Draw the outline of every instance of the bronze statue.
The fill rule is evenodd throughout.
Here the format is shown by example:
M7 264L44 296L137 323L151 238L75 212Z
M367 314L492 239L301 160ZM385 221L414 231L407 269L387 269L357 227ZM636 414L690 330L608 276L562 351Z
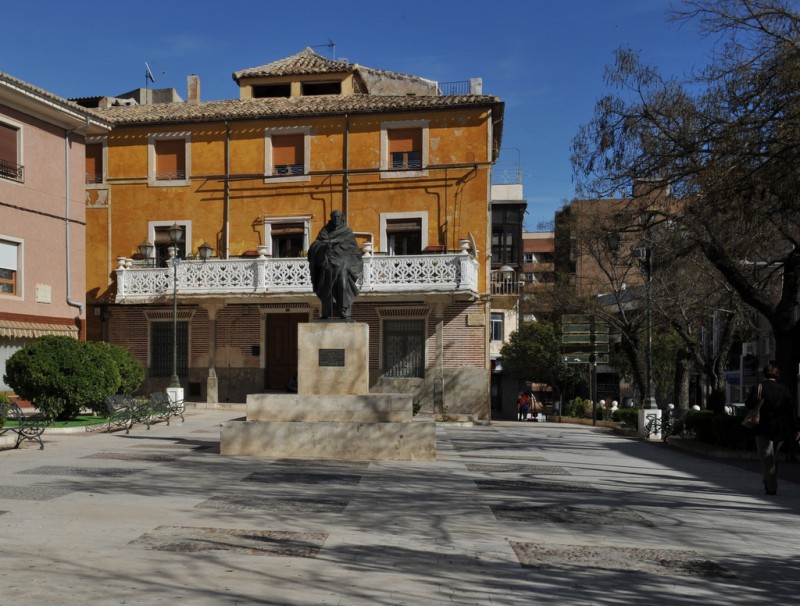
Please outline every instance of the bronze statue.
M331 213L329 222L321 229L316 239L309 248L308 257L311 279L314 291L322 303L322 318L334 318L351 319L353 301L358 293L358 280L362 278L363 268L362 255L352 231L346 224L341 211L335 210Z

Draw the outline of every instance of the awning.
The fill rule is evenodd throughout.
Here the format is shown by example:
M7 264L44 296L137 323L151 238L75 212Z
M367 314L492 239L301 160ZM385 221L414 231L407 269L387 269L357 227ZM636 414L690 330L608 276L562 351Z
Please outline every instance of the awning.
M31 338L36 338L47 335L60 335L78 338L78 328L74 326L58 324L27 322L4 320L0 320L0 337Z

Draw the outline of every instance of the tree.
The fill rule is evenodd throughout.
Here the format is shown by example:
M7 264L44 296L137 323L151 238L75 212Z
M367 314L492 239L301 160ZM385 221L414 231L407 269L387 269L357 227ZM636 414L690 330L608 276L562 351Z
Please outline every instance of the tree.
M504 371L508 375L516 379L549 385L557 392L562 393L567 385L578 383L582 380L572 367L564 362L557 331L551 323L545 322L523 323L518 330L512 333L508 341L501 349Z
M666 187L681 204L660 207L654 224L667 226L681 234L686 251L699 251L743 302L762 315L771 327L776 346L775 356L784 378L793 377L800 359L800 321L796 312L800 297L800 117L800 17L796 4L787 0L685 0L685 9L675 14L676 19L699 19L704 30L719 37L720 42L708 67L683 81L663 78L656 68L642 64L637 54L624 48L617 52L615 64L607 70L607 83L617 91L598 101L593 119L581 128L573 143L573 162L579 187L600 196L616 195L634 185L652 184L634 191L631 207L644 213L655 190Z
M85 407L101 411L105 396L116 393L121 380L119 370L106 349L81 342L69 337L57 336L43 336L15 352L7 361L4 380L20 398L28 400L49 420L68 420L73 418Z
M144 381L145 377L145 371L143 365L137 360L133 356L126 348L118 345L101 342L90 342L86 345L98 347L105 349L120 375L120 382L116 392L118 394L132 394L136 393Z

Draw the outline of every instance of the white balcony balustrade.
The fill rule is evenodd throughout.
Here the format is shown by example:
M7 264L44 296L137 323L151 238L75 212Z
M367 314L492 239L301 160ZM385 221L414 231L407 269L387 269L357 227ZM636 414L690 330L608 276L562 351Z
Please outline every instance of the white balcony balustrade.
M313 293L307 258L274 259L268 258L200 261L196 260L178 260L177 274L177 296L198 296L203 298L234 295L266 295L309 294ZM361 293L451 293L462 292L478 294L478 263L467 253L405 256L365 256ZM153 268L134 267L126 258L119 258L116 303L143 303L171 295L173 290L173 271L171 267Z

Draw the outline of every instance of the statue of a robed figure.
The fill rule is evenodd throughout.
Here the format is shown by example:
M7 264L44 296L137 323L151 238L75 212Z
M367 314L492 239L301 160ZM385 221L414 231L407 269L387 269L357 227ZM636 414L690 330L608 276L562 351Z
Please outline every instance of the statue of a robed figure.
M346 224L341 211L335 210L331 213L329 222L321 229L316 239L309 248L308 257L311 279L314 291L322 303L321 318L332 318L351 319L353 302L359 292L358 283L363 273L362 255L352 231Z

